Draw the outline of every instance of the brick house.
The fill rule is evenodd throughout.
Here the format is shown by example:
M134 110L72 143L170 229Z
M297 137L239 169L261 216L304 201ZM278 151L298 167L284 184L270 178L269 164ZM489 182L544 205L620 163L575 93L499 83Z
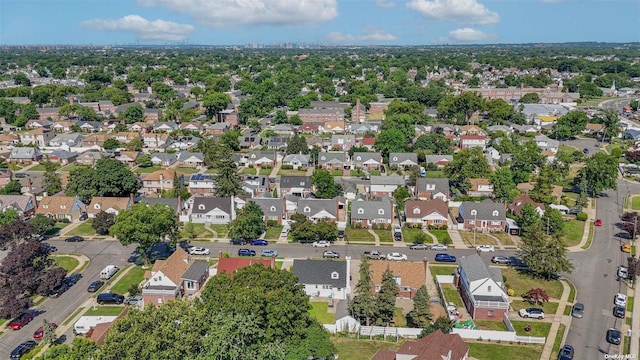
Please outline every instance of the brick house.
M504 231L506 224L506 213L504 205L500 203L496 203L489 199L486 199L480 202L462 202L459 208L459 222L465 230L471 230L476 229L481 232L490 231Z
M255 202L262 210L264 214L264 219L265 223L268 221L274 221L281 225L285 216L285 198L254 198L250 200Z
M503 288L503 280L500 268L496 267L488 267L478 254L459 257L457 272L455 280L459 291L466 308L473 319L478 320L502 320L509 307L508 297Z
M113 214L117 216L121 211L126 210L134 203L131 197L93 197L90 204L87 207L86 211L89 218L95 218L98 213L102 211L108 213Z
M373 285L373 292L378 293L382 284L382 274L388 269L392 272L398 286L399 291L398 296L402 298L413 299L416 292L422 285L427 285L427 274L426 270L427 262L413 262L373 261L370 264L371 277Z
M405 203L405 210L404 208L407 226L416 226L428 228L429 226L442 227L448 226L448 212L449 214L447 203L437 197L436 199L432 200L417 201L415 200L407 200Z
M355 201L351 203L350 222L352 227L357 225L364 228L369 228L374 224L378 224L378 226L390 227L393 219L393 210L394 206L388 197L377 200L365 201Z
M477 178L473 179L469 179L471 186L468 192L468 196L484 196L491 197L493 194L493 184L491 184L490 180L485 178Z

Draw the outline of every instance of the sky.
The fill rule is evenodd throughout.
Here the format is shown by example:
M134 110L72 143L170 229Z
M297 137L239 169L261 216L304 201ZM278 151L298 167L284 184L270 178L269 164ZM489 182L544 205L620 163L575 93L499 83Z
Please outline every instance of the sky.
M640 0L0 0L0 45L40 44L109 45L151 44L238 45L253 44L274 45L286 43L333 45L411 45L573 42L640 42Z

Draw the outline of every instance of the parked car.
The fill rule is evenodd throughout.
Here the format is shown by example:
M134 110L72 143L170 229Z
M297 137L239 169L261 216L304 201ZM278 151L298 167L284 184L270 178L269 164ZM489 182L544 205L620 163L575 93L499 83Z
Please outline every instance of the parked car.
M83 213L79 218L80 221L84 221L88 219L88 217L87 213Z
M434 260L437 262L456 262L457 260L455 256L444 253L438 253L440 254L436 254Z
M448 249L448 245L444 244L433 244L435 245L431 245L430 249L436 251L447 251Z
M56 252L58 250L57 247L54 246L47 243L41 243L42 247L44 247L48 252L53 253L51 252Z
M48 295L51 298L56 298L58 297L68 290L69 286L68 284L63 281L60 285L50 291Z
M412 250L427 250L429 247L425 244L413 244L408 247Z
M246 240L241 238L239 239L231 239L230 242L231 245L246 245Z
M252 246L266 246L268 245L268 241L264 239L255 239L257 240L252 240L251 243Z
M613 316L622 319L624 319L626 315L625 307L617 305L618 306L614 306L613 311Z
M480 245L476 247L476 250L482 252L494 252L495 250L494 246L490 245Z
M576 318L582 318L584 314L584 304L580 303L577 303L573 305L571 315Z
M37 340L41 340L44 336L44 327L40 327L35 331L33 335L33 339ZM55 329L57 328L57 324L52 322L50 324L53 329Z
M210 254L210 250L206 248L202 247L198 247L192 246L194 247L190 247L188 253L191 255L208 255Z
M588 148L583 148L583 153L586 155L588 155L590 151Z
M371 260L382 260L386 258L383 254L378 251L365 251L363 254L364 257Z
M123 304L125 299L123 295L112 293L102 293L98 295L96 300L98 304L102 305L107 304L113 304L118 305Z
M71 237L67 238L66 237L65 242L80 242L84 241L84 238L80 236L73 236Z
M387 260L396 261L407 261L408 259L408 258L405 254L397 253L399 252L394 252L387 255Z
M278 251L270 249L265 249L261 251L261 256L272 257L277 257L278 255Z
M19 359L25 354L33 349L37 346L37 342L32 340L31 340L24 342L19 345L11 352L10 357L12 359Z
M628 277L628 268L623 266L619 266L616 273L618 281L620 279L627 279Z
M621 341L621 331L615 328L611 328L607 330L606 335L606 341L609 343L616 345L620 345Z
M626 243L621 246L621 251L625 253L631 253L631 245L628 243Z
M101 280L95 280L97 281L93 281L88 287L87 290L88 292L93 293L99 290L104 284L105 283Z
M334 251L327 250L329 251L323 251L323 258L327 258L336 259L340 257L340 255L338 252Z
M525 308L518 311L519 315L524 318L529 318L544 319L545 315L545 314L542 309L538 308Z
M558 354L558 360L573 360L574 358L574 348L570 345L564 345L560 350Z
M143 302L143 297L140 295L135 295L137 296L132 296L125 299L124 302L125 305L136 306L140 306Z
M255 250L248 249L244 248L242 248L238 250L238 256L255 256L256 254Z
M321 240L323 241L314 241L312 244L313 247L328 247L332 244L328 241L327 241Z
M627 296L621 293L617 293L614 297L614 303L615 305L626 306L627 298Z
M508 257L502 256L494 256L491 258L491 262L495 264L511 265L511 261Z
M15 318L10 322L9 327L13 330L18 330L20 329L27 324L33 319L33 315L28 312L26 312Z
M77 273L69 276L63 280L69 287L74 285L82 278L82 274L78 273Z
M594 225L597 226L602 226L602 221L601 219L597 219L594 221Z
M283 228L281 232L280 237L287 237L289 232L289 228Z

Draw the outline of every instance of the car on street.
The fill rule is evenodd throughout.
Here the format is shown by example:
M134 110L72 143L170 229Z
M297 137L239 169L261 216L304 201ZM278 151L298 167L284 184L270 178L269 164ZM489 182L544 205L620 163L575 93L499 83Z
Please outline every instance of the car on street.
M523 308L525 309L520 309L518 313L519 313L520 317L525 318L529 318L544 319L545 315L545 314L542 309L538 308Z
M327 259L328 258L332 259L336 259L340 257L340 255L338 252L329 250L323 252L323 258Z
M582 318L584 315L584 304L580 303L577 303L573 305L571 315L575 318Z
M18 330L20 329L27 324L33 319L33 315L28 312L26 312L15 318L9 323L9 327L13 330Z
M586 155L588 155L590 151L588 148L583 148L583 153Z
M594 225L600 227L598 226L602 226L602 221L601 219L597 219L594 221Z
M101 280L97 280L90 283L90 284L87 289L88 292L93 293L99 290L104 284L105 283Z
M39 340L43 339L44 335L44 327L40 327L34 332L33 337L34 340ZM49 323L53 329L55 329L57 328L57 324L51 322Z
M246 245L246 240L241 238L239 239L231 239L230 242L231 245Z
M444 253L440 253L435 255L434 260L437 262L456 262L457 260L455 256Z
M20 344L15 348L11 351L10 358L13 359L19 359L25 354L33 349L38 345L36 341L30 340Z
M70 275L63 280L66 284L70 287L74 285L82 278L82 274L78 273L76 273L71 275Z
M268 241L264 239L255 239L257 240L252 240L250 244L253 246L266 246L268 245Z
M57 247L54 246L47 243L41 243L42 247L45 248L48 252L52 253L57 251L58 250Z
M433 244L435 245L431 245L430 250L439 251L447 251L448 249L448 245L444 244Z
M143 302L143 298L142 295L138 295L134 296L131 296L125 299L124 302L125 305L136 306L141 306Z
M383 254L378 251L364 251L363 256L368 259L371 260L383 260L387 258L383 255Z
M511 265L511 261L508 257L502 256L494 256L491 258L491 262L495 264Z
M494 246L490 245L480 245L476 247L476 250L482 252L494 252L495 250Z
M625 307L616 305L618 306L614 306L613 311L613 316L622 319L624 319L626 315Z
M261 256L272 257L277 257L278 255L278 251L270 249L265 249L261 251Z
M626 243L621 246L621 251L625 253L631 253L631 245L628 243Z
M401 253L395 252L391 253L390 252L387 256L387 260L396 261L407 261L408 259L407 255Z
M615 305L626 306L627 300L627 296L621 293L617 293L614 297L614 303Z
M255 250L248 249L244 248L242 248L238 250L238 256L255 256L256 254Z
M48 295L51 298L57 298L69 289L69 285L63 281L60 285L50 291Z
M413 244L408 247L412 250L427 250L429 247L425 244Z
M109 293L102 293L97 296L96 300L98 304L102 305L106 304L110 304L119 305L124 303L125 298L123 295L107 292Z
M611 344L618 345L620 345L621 341L621 331L615 328L611 328L607 330L606 335L606 341Z
M314 241L312 244L313 247L328 247L332 244L328 241L323 240L321 241Z
M210 254L210 250L206 248L193 246L194 247L190 247L188 253L191 255L208 255Z
M573 360L574 358L574 350L573 346L565 344L560 350L558 354L558 360Z
M66 237L65 242L80 242L84 241L84 238L80 236L73 236L71 237L67 238Z
M618 280L623 279L627 279L628 277L628 268L623 266L619 266L617 269L617 274L616 272L617 278Z

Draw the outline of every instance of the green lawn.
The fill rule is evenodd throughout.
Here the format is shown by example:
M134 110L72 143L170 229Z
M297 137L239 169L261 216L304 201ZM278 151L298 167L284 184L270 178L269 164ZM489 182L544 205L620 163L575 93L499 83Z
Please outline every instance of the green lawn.
M487 330L504 331L508 331L507 327L506 326L503 321L480 320L474 320L474 322L480 330Z
M67 273L71 271L76 268L79 264L79 262L76 258L68 256L58 256L52 255L52 258L56 261L58 265L67 271Z
M476 231L475 238L475 243L474 241L474 231L459 231L460 234L465 243L471 245L475 244L476 245L480 245L484 244L491 245L497 245L496 241L492 238L486 235Z
M422 231L422 229L408 228L402 228L403 239L405 243L414 243L416 240L416 236L422 236L418 234L423 234L425 239L424 243L427 244L431 244L433 243L433 239Z
M273 170L272 168L260 168L258 174L259 175L263 175L265 176L270 175Z
M310 302L311 308L309 312L310 317L315 318L322 324L335 324L335 314L331 313L328 313L328 302Z
M537 304L533 305L528 302L520 300L515 300L510 304L513 311L519 311L520 309L527 308L531 307L542 308L546 315L550 316L556 313L559 305L557 302L547 302L542 305Z
M23 167L17 164L8 164L8 168L12 170L13 171L17 171L22 169Z
M84 236L89 236L96 235L96 230L92 227L92 223L93 219L87 219L87 220L81 223L69 232L68 231L67 235L72 236L77 236L75 235Z
M350 242L375 242L375 239L373 235L369 233L367 229L356 229L348 227L345 230L345 234L349 241Z
M393 322L393 326L398 327L406 327L407 325L407 319L403 312L402 308L398 307L395 307L394 310Z
M356 360L370 360L379 349L388 349L397 350L401 347L402 343L376 341L361 339L355 339L343 338L337 337L339 338L332 338L332 341L336 348L339 359Z
M512 321L513 326L516 331L517 335L521 336L544 337L548 337L551 323L547 322L542 322L535 320L531 319L530 321ZM524 329L526 325L531 325L531 329L528 333Z
M451 239L449 235L447 230L429 230L429 232L435 236L440 244L449 244L451 243Z
M435 278L436 275L451 275L455 273L457 266L436 266L430 265L429 268L432 275Z
M446 302L447 303L453 302L456 306L461 308L464 307L463 301L462 300L458 292L452 284L442 284L442 287Z
M584 232L585 222L572 219L569 221L565 222L563 232L564 230L564 237L566 247L574 246L579 244L582 238Z
M380 242L394 242L391 231L390 229L386 229L384 230L372 230L378 235Z
M575 299L576 291L574 284L571 281L565 280L568 284L570 288L570 292L567 300L569 303L573 303Z
M634 297L630 296L629 296L627 300L627 303L626 308L627 312L633 312L634 301Z
M442 171L426 171L426 178L444 178L445 176L444 172Z
M213 224L209 226L211 229L217 233L217 237L219 237L223 238L227 236L228 228L228 226L227 225L219 224Z
M193 174L198 172L200 170L195 168L189 167L176 167L175 170L184 174Z
M344 173L343 170L333 170L330 172L332 176L343 176Z
M514 242L512 237L506 233L504 232L497 232L490 234L492 235L500 240L503 245L507 246L511 246L515 245L515 242Z
M46 233L48 235L52 235L57 234L64 228L68 225L70 225L67 223L57 222L54 226L54 228Z
M256 169L251 167L246 168L242 169L241 173L243 174L250 175L256 175Z
M541 288L545 290L549 297L559 300L563 290L562 284L556 280L548 281L541 279L535 279L529 276L528 274L519 272L515 269L509 268L501 268L503 276L506 280L506 284L515 291L515 295L519 296L534 288Z
M88 167L90 166L75 164L70 164L61 168L60 171L65 172L70 172L74 170Z
M28 171L43 171L43 173L46 169L44 164L38 164L28 169Z
M124 294L128 292L132 285L139 285L143 280L146 269L138 266L134 266L125 274L111 287L111 292L119 294Z
M505 343L495 344L468 341L466 342L470 349L469 354L470 356L479 360L503 360L526 359L537 359L541 358L543 346L541 345L510 345Z
M280 168L277 174L281 176L283 175L288 176L302 176L306 174L306 169L287 169L287 170Z
M134 172L138 173L145 174L151 173L163 169L163 167L159 166L153 166L149 167L145 167L147 168L139 167L134 170Z
M275 226L271 226L266 230L265 237L268 240L275 240L279 239L280 235L281 231L282 233L283 226L279 225Z
M117 316L123 311L124 307L125 306L97 306L94 308L90 308L82 315L87 316Z
M633 196L632 199L632 210L640 210L640 196Z
M565 192L564 191L563 196L566 200L568 208L573 208L575 205L576 201L578 197L578 194L571 192Z
M197 234L195 238L198 239L198 238L205 239L210 239L213 235L210 231L206 229L204 224L198 223L192 223L193 225L194 230L195 234ZM179 233L179 237L188 239L189 235L184 231L184 225Z
M565 328L566 328L564 324L560 324L559 327L558 332L554 341L554 346L553 344L551 359L556 359L558 355L558 352L562 344L562 340L564 336Z

